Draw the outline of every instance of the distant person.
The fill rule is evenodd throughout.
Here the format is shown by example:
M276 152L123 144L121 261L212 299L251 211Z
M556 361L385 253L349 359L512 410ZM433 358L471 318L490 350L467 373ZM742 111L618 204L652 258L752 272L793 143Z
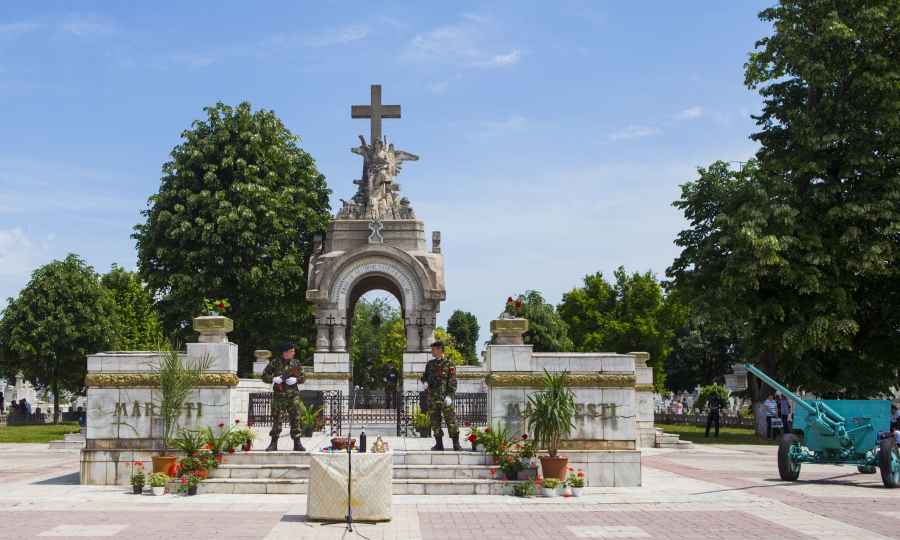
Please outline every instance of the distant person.
M782 420L782 434L792 433L789 425L789 420L793 412L793 402L785 396L782 396L779 406L780 417Z
M690 408L687 399L685 398L687 397L683 398L683 408L684 414L689 414L690 410Z
M5 402L4 393L0 392L0 412L6 411L5 410Z
M900 424L900 411L898 411L897 405L893 404L891 405L890 426L890 430L893 431L898 430L898 424ZM2 403L2 397L0 397L0 403Z
M683 413L683 406L682 402L678 401L676 407L676 414L678 415L682 415Z
M718 438L719 430L720 411L725 405L724 400L714 393L707 402L706 406L709 410L707 421L705 434L704 437L709 439L709 434L712 422L715 422L715 438Z
M767 440L774 440L773 436L772 420L777 416L777 403L774 399L773 395L770 393L764 403L764 409L766 413L767 435Z
M18 404L14 401L11 404L11 411L16 413L21 412Z

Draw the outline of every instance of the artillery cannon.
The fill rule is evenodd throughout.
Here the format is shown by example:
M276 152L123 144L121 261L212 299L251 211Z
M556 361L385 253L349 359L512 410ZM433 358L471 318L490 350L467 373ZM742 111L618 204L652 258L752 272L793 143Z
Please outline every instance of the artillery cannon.
M744 364L748 370L796 404L793 426L804 431L804 445L800 444L795 435L786 433L782 436L778 451L778 467L781 480L794 481L799 477L801 465L805 463L814 463L857 466L859 472L872 475L880 469L882 480L885 487L900 488L900 455L894 436L878 441L877 432L888 430L890 422L890 402L883 400L803 400L764 374L751 364Z

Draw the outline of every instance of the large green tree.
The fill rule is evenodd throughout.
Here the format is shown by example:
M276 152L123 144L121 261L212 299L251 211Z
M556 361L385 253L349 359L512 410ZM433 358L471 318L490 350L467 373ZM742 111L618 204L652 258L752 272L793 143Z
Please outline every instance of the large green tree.
M608 351L622 353L634 351L647 351L651 357L649 365L654 368L654 381L661 391L665 375L662 366L671 349L671 339L675 330L685 323L684 311L678 303L666 298L660 284L652 272L628 274L622 266L614 272L615 282L609 284L600 272L584 277L582 286L564 294L557 310L567 325L576 350L584 352L595 352Z
M100 282L99 276L76 255L70 254L62 261L55 260L35 271L27 285L15 299L10 298L0 320L0 362L7 373L21 371L27 378L38 377L49 386L54 397L54 424L59 422L59 406L61 391L82 392L87 371L86 355L110 349L117 342L116 306L111 294Z
M676 241L684 250L667 273L675 279L676 289L700 324L735 330L746 346L747 354L764 372L822 395L872 396L900 384L900 360L891 350L898 337L898 225L900 218L900 52L900 4L891 0L805 0L782 2L759 15L774 26L773 35L760 41L746 66L746 85L759 89L765 103L757 121L762 130L751 137L762 145L755 159L740 171L731 171L721 162L700 171L700 179L684 186L678 205L692 224ZM770 388L751 377L751 394L758 407Z
M159 347L163 337L161 323L157 313L153 310L155 303L152 292L141 281L137 273L127 271L114 264L109 272L101 276L101 282L112 294L116 307L118 349L136 351L155 350Z
M705 328L698 325L691 319L687 324L676 330L670 342L673 349L664 360L662 366L665 375L665 387L674 392L693 390L698 384L704 387L714 384L724 384L724 375L730 372L730 367L741 359L737 341L732 334L719 331L713 328Z
M236 325L229 337L240 346L240 369L243 374L251 372L253 349L269 349L288 339L294 342L301 357L314 350L313 307L305 301L307 267L314 233L323 233L329 219L328 189L311 156L296 145L299 141L270 110L251 111L251 103L244 102L234 108L220 104L205 109L208 118L194 122L192 128L182 133L185 142L174 148L170 161L164 165L160 191L149 199L149 208L142 212L147 222L135 226L140 275L159 298L158 306L166 331L189 341L197 338L190 330L190 319L203 313L203 298L227 299L231 306L227 314Z
M538 291L528 290L523 294L517 295L508 299L503 313L513 316L529 319L529 330L523 334L525 344L532 344L534 352L574 352L574 345L568 335L568 326L552 304L547 303ZM490 343L496 342L497 335L493 333Z
M448 320L447 331L453 338L456 346L468 365L478 365L477 346L480 331L480 327L476 317L471 313L459 310L455 310Z

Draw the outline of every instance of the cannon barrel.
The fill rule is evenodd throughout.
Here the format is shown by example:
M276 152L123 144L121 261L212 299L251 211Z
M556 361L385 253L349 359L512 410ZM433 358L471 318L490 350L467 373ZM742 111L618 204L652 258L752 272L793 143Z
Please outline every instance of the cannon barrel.
M835 434L841 431L840 425L846 422L844 418L824 403L820 401L816 401L814 405L807 403L763 373L752 364L746 363L745 366L748 370L775 389L779 391L810 415L809 425L823 433Z

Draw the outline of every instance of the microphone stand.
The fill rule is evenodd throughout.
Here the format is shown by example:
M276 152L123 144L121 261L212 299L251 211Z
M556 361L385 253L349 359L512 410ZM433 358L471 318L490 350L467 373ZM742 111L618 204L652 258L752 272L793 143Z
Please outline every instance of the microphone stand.
M352 403L349 420L347 442L348 464L348 480L347 484L348 500L348 514L347 512L346 520L349 532L353 532L352 526L353 522L351 506L352 484L352 427L356 401L358 390L358 385L353 390Z

